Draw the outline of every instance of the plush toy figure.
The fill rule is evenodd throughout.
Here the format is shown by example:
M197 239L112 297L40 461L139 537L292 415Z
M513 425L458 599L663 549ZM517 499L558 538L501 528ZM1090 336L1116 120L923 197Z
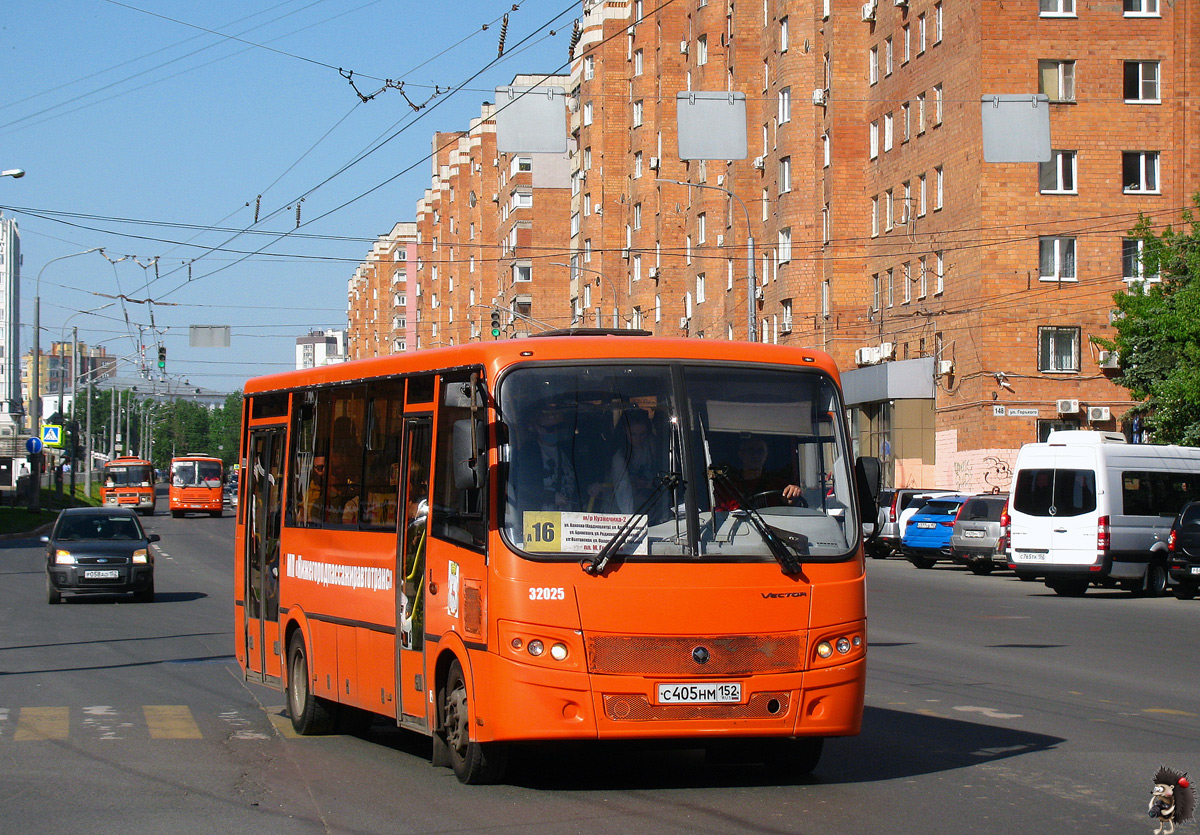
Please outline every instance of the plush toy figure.
M1162 766L1154 776L1154 786L1148 811L1149 817L1155 819L1157 824L1154 835L1172 835L1175 823L1184 823L1192 820L1195 809L1195 794L1185 772L1181 772Z

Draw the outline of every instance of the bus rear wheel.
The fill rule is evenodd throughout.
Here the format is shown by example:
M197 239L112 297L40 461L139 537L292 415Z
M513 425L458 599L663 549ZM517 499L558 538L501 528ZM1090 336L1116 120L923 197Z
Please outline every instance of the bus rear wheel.
M288 709L293 727L300 735L318 735L330 733L334 728L337 716L336 705L311 693L310 686L311 681L305 645L302 632L296 631L289 642L288 657L288 676L286 690Z
M458 660L454 660L449 667L446 680L441 693L442 731L451 767L459 781L465 784L485 784L497 782L503 777L507 764L508 747L501 743L481 743L470 740L471 717L470 706L463 670Z

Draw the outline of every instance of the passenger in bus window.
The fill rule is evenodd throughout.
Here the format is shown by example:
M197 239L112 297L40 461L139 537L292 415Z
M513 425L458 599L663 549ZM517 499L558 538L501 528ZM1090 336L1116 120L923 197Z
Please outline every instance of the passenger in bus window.
M768 467L768 445L763 438L749 434L740 440L737 450L738 463L729 469L729 481L754 508L767 504L789 504L800 497L799 505L803 502L801 487L791 482L785 473ZM717 510L728 510L740 507L741 503L735 492L723 488L717 484Z
M357 520L360 487L361 463L362 452L354 422L348 416L341 416L334 421L330 447L329 466L330 475L325 518L327 522L350 524Z
M550 407L542 407L530 423L531 428L526 440L519 449L518 470L520 474L517 487L520 505L526 509L557 510L576 510L579 505L579 494L570 445L573 437L561 411Z
M313 458L311 471L308 480L301 509L301 519L299 520L302 525L319 524L321 520L322 511L324 504L323 500L324 486L326 474L326 462L324 456L318 455Z
M640 409L624 413L621 422L624 427L625 442L612 457L608 479L614 494L614 509L622 513L631 513L640 508L653 491L655 478L658 468L657 450L651 421L646 411Z

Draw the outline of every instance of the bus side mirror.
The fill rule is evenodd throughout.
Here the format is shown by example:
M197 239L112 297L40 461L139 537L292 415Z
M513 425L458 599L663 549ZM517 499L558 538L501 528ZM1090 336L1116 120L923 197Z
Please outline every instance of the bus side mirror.
M464 419L453 423L452 451L454 466L454 484L456 489L477 489L483 486L486 458L485 430L483 421Z
M882 469L880 460L875 457L859 457L855 464L855 474L860 518L863 523L875 525L878 515L878 505L881 481Z

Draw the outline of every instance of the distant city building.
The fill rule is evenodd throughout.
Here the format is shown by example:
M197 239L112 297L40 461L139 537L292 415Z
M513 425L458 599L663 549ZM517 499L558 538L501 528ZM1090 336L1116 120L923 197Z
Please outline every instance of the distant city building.
M389 233L380 236L365 260L355 271L348 283L348 315L347 354L350 359L379 356L405 351L417 347L416 328L418 320L416 295L421 291L416 279L418 231L416 223L398 221Z
M346 341L346 332L342 330L327 330L323 331L312 331L307 335L296 340L296 369L312 368L343 362L347 360Z
M60 391L65 402L64 411L70 412L71 392L86 387L89 381L97 385L116 374L117 358L107 353L107 349L103 346L89 348L85 343L53 342L48 351L43 351L39 362L40 392L42 399L41 414L44 418L59 411ZM31 349L22 359L20 372L21 390L21 402L25 404L27 414L32 414L32 402L31 387L33 353ZM79 352L76 360L74 351L77 347ZM72 386L72 370L76 376Z
M19 414L22 410L19 328L20 322L20 268L21 264L20 237L16 220L0 217L0 413Z

